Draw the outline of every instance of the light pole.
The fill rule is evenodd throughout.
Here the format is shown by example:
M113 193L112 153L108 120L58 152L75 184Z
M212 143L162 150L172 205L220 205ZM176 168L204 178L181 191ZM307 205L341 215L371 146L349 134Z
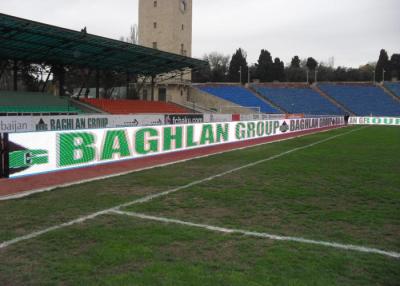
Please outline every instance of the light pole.
M376 81L376 73L377 72L373 71L373 81L374 85Z
M309 83L309 71L307 68L306 73L306 82Z
M383 76L382 81L384 84L385 79L385 75L386 71L383 69Z
M250 83L250 68L248 68L248 86Z
M242 67L241 65L239 70L240 80L240 84L242 84Z
M317 83L317 76L318 72L319 71L315 70L315 76L314 80L315 78L315 83Z

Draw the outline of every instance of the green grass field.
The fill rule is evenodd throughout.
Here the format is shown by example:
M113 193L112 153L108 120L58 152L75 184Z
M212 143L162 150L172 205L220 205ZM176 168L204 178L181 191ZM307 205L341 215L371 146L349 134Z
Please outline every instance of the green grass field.
M96 182L56 190L17 200L0 202L0 243L146 197L170 190L175 192L120 208L120 211L219 227L349 245L353 245L400 253L400 129L395 127L351 127L231 152ZM400 259L385 255L292 241L275 240L236 233L228 233L187 225L150 220L111 212L107 212L79 223L48 231L40 235L0 248L0 285L221 285L400 285ZM272 159L216 177L211 177L272 156Z

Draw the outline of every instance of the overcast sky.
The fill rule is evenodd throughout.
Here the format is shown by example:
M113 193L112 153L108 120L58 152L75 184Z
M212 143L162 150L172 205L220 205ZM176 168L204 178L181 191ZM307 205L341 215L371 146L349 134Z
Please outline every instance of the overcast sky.
M256 62L262 48L269 50L273 57L279 57L287 64L294 55L298 55L302 58L313 56L319 61L327 62L330 57L334 57L336 65L357 67L370 61L376 61L381 48L385 48L389 54L400 53L400 0L194 0L193 39L193 56L200 58L206 53L216 51L231 55L239 46L247 51L249 63ZM0 12L68 28L78 30L86 25L89 33L117 39L121 36L128 36L130 25L138 22L138 0L0 0Z

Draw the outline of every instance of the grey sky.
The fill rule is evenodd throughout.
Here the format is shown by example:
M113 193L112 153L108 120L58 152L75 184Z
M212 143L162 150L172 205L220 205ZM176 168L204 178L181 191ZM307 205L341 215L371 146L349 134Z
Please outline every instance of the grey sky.
M376 61L381 48L386 48L389 54L400 53L400 0L230 0L194 0L193 57L201 57L206 53L217 51L230 55L239 47L246 49L249 63L256 62L261 49L268 49L274 57L279 57L286 63L290 62L291 57L297 54L302 58L313 56L319 61L328 61L328 57L334 57L336 66L341 65L357 67L370 61ZM138 0L0 0L0 12L77 30L87 25L89 33L118 39L119 37L128 35L130 25L137 22Z

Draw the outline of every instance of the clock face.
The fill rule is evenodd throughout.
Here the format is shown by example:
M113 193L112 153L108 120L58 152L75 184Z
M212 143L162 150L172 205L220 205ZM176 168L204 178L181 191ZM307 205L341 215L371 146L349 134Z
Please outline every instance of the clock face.
M185 12L187 8L187 1L185 0L180 0L180 10L183 12Z

